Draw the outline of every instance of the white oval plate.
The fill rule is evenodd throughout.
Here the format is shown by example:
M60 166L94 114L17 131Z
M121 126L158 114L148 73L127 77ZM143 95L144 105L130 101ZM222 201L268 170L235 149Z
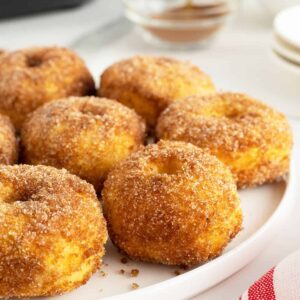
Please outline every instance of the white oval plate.
M120 263L121 256L109 242L102 270L95 274L87 284L72 292L61 296L39 299L64 300L96 300L100 299L111 300L147 300L162 299L167 300L186 299L201 292L218 283L240 269L252 260L264 247L276 232L291 210L293 202L293 196L295 172L293 167L287 184L283 182L251 189L240 191L240 195L244 214L243 230L237 236L226 248L221 256L205 264L188 271L179 270L183 273L177 277L174 273L178 268L153 264L130 262L124 264ZM131 269L138 269L140 274L136 277L130 277ZM132 290L131 283L138 283L139 289ZM120 274L121 269L125 269L125 274Z

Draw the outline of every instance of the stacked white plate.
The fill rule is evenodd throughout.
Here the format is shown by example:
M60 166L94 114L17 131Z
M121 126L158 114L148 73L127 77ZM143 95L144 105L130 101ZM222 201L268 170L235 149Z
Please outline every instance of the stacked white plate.
M278 13L274 20L274 36L273 49L276 54L282 59L300 68L300 5L297 5L284 10L282 12Z

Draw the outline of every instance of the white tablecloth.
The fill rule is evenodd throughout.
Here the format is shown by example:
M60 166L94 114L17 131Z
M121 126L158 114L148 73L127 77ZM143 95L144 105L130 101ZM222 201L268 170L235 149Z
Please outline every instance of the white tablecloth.
M271 49L271 19L256 0L244 0L238 15L231 26L225 29L216 41L209 49L185 51L174 51L157 49L143 42L134 31L111 43L100 47L98 52L83 55L96 79L104 67L121 58L135 54L148 54L171 55L179 58L191 60L212 76L219 89L246 92L278 108L289 116L294 130L296 152L300 153L300 71L281 63L272 56ZM0 48L12 49L26 46L59 44L68 46L79 36L120 15L122 10L120 0L95 0L82 7L66 11L49 13L36 16L0 21ZM256 279L290 253L300 248L300 202L295 208L293 214L264 251L251 263L243 269L221 283L195 298L195 300L234 299L238 296Z

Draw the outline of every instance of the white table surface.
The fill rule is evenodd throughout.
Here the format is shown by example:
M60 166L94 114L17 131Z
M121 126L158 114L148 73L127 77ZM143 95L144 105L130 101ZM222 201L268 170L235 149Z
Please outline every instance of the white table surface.
M211 75L219 89L246 92L276 107L288 115L294 130L295 142L295 154L300 153L300 70L286 64L282 63L273 56L271 50L271 19L257 0L243 0L238 15L230 26L224 30L209 49L184 51L174 51L158 49L143 42L134 30L111 43L101 46L95 53L81 53L88 65L97 80L102 70L111 63L119 59L136 54L170 55L178 58L190 60L197 64L204 70ZM68 46L79 36L120 15L122 10L120 0L95 0L80 8L40 15L0 21L0 48L15 49L21 47L37 45L51 45L55 44ZM235 299L256 279L290 253L300 248L300 202L295 208L289 219L266 249L251 263L231 277L197 297L193 300L230 300ZM300 155L297 163L300 167ZM299 191L295 197L300 196L300 186Z

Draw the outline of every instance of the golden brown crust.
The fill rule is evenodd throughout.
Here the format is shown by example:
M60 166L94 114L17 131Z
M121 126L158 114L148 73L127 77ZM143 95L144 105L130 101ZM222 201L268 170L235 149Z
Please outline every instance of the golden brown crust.
M170 58L162 57L137 56L117 62L105 70L101 77L100 87L98 91L98 95L116 100L134 109L145 118L147 122L150 126L154 126L157 118L162 111L168 105L176 99L185 97L195 94L205 94L215 91L214 86L210 78L197 67L188 62L183 62Z
M5 164L7 165L16 163L18 159L18 143L15 134L15 130L9 118L6 116L0 114L0 164Z
M58 168L65 168L93 184L98 191L100 190L107 173L118 161L123 159L142 145L144 140L145 125L141 118L132 110L115 101L103 98L89 97L71 97L71 98L59 100L47 104L33 112L24 124L21 134L21 139L23 151L23 158L26 163L33 164L42 164L54 166Z
M53 295L60 294L73 289L85 283L100 265L101 259L104 254L104 244L107 238L105 223L97 197L91 185L66 171L44 166L14 165L16 166L0 166L0 293L0 297L28 297L44 295Z
M156 130L158 138L189 142L199 147L206 148L231 168L237 179L238 187L252 186L279 179L289 171L289 162L292 143L292 133L287 120L284 115L262 103L244 94L230 93L218 93L218 94L202 97L193 96L181 101L171 104L160 116Z
M155 262L173 265L184 265L189 266L204 262L220 254L222 250L230 240L240 230L242 219L240 204L235 183L230 170L215 157L203 150L190 144L179 142L161 141L157 144L149 145L131 155L119 164L109 173L102 192L103 208L108 224L109 234L114 244L130 257L136 260Z
M31 48L10 52L3 56L0 62L0 112L11 117L12 121L18 130L19 130L26 115L40 106L45 103L59 98L71 96L81 96L93 94L95 89L93 79L90 73L81 58L71 51L65 48L53 47L42 47L38 48Z

